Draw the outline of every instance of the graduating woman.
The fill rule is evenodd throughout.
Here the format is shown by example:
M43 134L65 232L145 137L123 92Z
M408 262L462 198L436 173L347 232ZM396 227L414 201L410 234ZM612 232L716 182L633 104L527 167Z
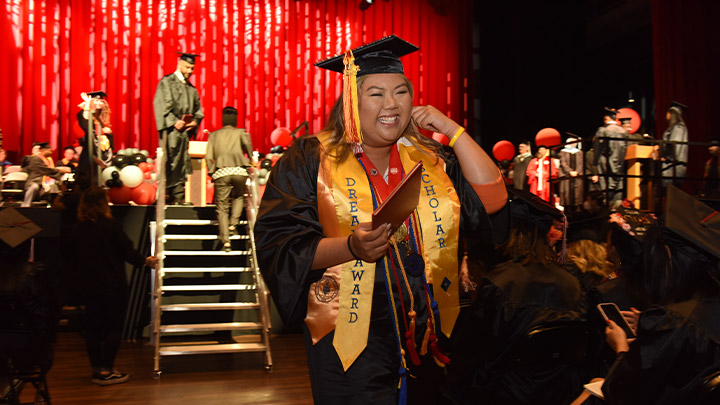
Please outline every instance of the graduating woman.
M298 139L274 167L264 195L255 231L259 263L285 324L290 326L303 320L310 375L315 403L369 403L378 404L434 402L436 384L426 382L449 360L437 346L438 335L450 335L458 313L458 232L475 237L482 234L503 239L509 213L504 208L508 196L498 170L491 159L462 127L432 106L413 106L413 87L404 74L400 57L418 49L393 35L318 64L318 66L343 73L343 94L330 114L326 127L319 134ZM391 234L389 225L371 226L371 214L418 161L423 163L419 203L397 232ZM444 133L450 141L448 149L419 133L418 128Z

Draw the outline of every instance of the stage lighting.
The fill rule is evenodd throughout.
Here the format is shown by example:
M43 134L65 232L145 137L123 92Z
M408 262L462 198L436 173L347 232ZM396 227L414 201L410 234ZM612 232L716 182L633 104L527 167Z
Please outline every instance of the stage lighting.
M359 6L359 8L363 11L367 10L373 3L373 0L361 0Z

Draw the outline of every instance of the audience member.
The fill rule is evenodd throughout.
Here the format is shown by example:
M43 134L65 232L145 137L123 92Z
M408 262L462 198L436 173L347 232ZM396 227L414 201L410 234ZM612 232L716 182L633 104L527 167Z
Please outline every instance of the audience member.
M670 184L680 187L682 183L682 179L677 179L686 176L687 168L689 145L685 144L681 144L669 143L664 145L661 152L662 170L662 175L671 179L663 179L663 185L666 187ZM686 105L673 101L666 112L666 119L668 123L668 127L663 134L662 140L673 142L688 142L688 130L683 118L683 115L687 108Z
M33 201L47 194L55 194L60 191L58 187L55 183L56 180L60 180L63 174L71 172L69 167L59 167L55 168L50 158L52 154L52 149L48 143L45 142L38 144L39 150L37 154L32 156L28 159L28 163L24 170L29 174L25 184L25 193L22 207L29 207Z
M92 382L99 385L107 385L123 383L129 379L129 375L114 368L114 362L121 339L122 326L126 310L128 285L124 265L125 260L137 266L145 265L153 268L159 259L151 256L145 258L133 246L132 242L124 232L121 223L112 218L105 190L99 187L91 187L82 194L78 209L78 222L73 226L71 239L74 250L73 258L78 274L77 280L82 280L83 299L86 311L86 347L93 370Z
M710 198L720 198L720 167L719 163L720 159L720 139L713 139L710 144L708 151L711 156L709 160L705 164L704 176L705 180L703 186L703 196Z
M510 189L515 196L511 203L512 223L509 241L502 246L503 252L512 259L495 267L479 282L477 299L471 308L474 321L462 323L465 329L456 331L453 346L458 349L452 353L451 375L472 369L467 376L450 378L451 384L444 403L473 404L482 401L490 404L567 403L579 393L582 374L580 367L559 363L542 364L515 362L519 342L535 327L572 323L584 326L586 309L580 284L575 278L555 262L556 254L546 236L553 226L554 221L562 218L562 212L528 192Z
M6 166L12 165L12 162L8 161L7 158L7 153L4 148L0 148L0 173L1 175L4 171Z
M28 166L31 157L34 156L38 155L40 152L40 146L43 142L34 142L32 146L31 153L30 155L25 155L21 160L21 167L24 168Z
M66 146L63 151L63 157L57 166L60 167L70 167L73 172L78 166L78 162L75 158L75 154L76 154L74 146Z

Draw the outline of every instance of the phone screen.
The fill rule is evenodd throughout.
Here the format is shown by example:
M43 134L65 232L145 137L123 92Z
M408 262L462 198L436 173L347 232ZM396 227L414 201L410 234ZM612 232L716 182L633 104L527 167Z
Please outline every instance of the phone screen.
M637 337L633 331L630 327L625 318L623 317L618 308L614 303L603 303L598 305L598 308L605 318L613 321L624 330L628 338L632 338Z

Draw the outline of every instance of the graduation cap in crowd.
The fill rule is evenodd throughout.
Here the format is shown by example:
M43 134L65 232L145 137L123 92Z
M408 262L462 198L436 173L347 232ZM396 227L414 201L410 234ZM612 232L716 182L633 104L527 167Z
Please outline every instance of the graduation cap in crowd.
M618 113L618 112L616 109L607 107L604 107L603 111L604 111L603 115L605 116L609 116L610 118L615 119Z
M528 222L534 225L544 234L548 232L553 225L555 220L559 221L563 221L564 215L562 212L549 203L535 195L525 190L520 190L513 187L507 187L510 197L511 217L513 225L522 222Z
M50 149L51 147L49 143L47 142L36 142L38 143L34 143L33 146L37 146L41 149Z
M691 244L713 256L720 259L720 212L698 200L674 186L670 185L667 192L667 201L664 221L667 229L680 236Z
M370 74L385 73L404 73L403 65L400 60L401 57L416 51L420 48L394 35L392 35L359 47L352 50L355 65L359 66L358 77ZM315 63L315 66L340 73L343 73L345 69L345 62L344 64L345 53Z
M40 232L42 229L37 225L14 208L6 208L0 212L0 240L7 244L10 248L14 248Z
M198 54L186 53L178 51L176 53L180 55L179 58L180 59L186 62L194 65L195 63L195 58L201 56Z
M104 91L100 90L98 91L94 91L85 93L90 97L93 98L103 98L107 97L107 95Z
M363 140L359 120L354 119L357 115L358 108L357 91L357 77L371 74L390 73L404 73L401 57L418 50L418 47L394 35L392 35L366 45L361 46L352 50L348 50L344 53L316 63L316 66L343 74L343 92L344 126L345 130L344 137L345 141L353 146L355 153L360 153Z
M618 119L621 123L625 124L626 123L630 123L632 119L631 117L622 117Z
M651 226L658 221L654 214L642 212L634 207L628 200L624 200L621 205L617 208L616 212L611 214L608 221L640 243L642 243L646 233Z
M673 100L670 104L668 111L673 110L677 112L682 115L682 114L686 112L688 108L688 106L679 102Z

